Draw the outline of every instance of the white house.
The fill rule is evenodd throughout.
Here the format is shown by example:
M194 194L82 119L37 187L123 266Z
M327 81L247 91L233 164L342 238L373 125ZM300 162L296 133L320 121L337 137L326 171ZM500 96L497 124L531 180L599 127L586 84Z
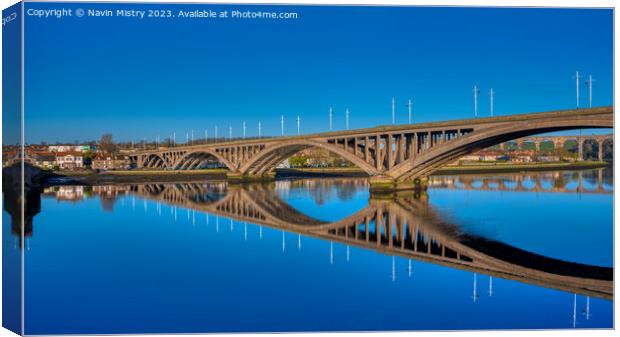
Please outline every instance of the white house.
M84 167L82 154L78 152L57 152L56 155L56 161L58 165L61 170L65 169L68 170L76 169Z

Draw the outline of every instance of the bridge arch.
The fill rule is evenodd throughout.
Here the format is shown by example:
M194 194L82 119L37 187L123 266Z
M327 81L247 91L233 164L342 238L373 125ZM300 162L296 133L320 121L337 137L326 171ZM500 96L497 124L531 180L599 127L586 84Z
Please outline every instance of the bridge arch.
M456 160L460 157L501 143L537 134L558 131L589 128L613 128L613 119L600 117L591 119L581 118L571 118L533 122L522 122L510 124L501 124L497 126L476 130L461 138L431 148L421 153L417 156L398 165L384 173L397 181L420 178L428 175L437 169Z
M596 160L597 158L597 154L599 150L600 146L599 142L594 138L588 138L584 137L582 141L583 151L583 157L581 157L585 160Z
M142 166L146 168L153 168L162 169L167 167L166 162L166 160L161 156L157 154L149 154L143 161L143 162Z
M600 146L601 158L599 158L605 160L605 148L611 147L611 151L613 154L613 138L607 138L607 137L600 140L599 145Z
M206 163L210 158L214 158L218 161L223 164L231 171L236 171L237 167L231 162L219 154L214 150L207 148L187 152L181 156L170 166L174 169L184 169L189 170L194 169L200 167Z
M345 159L364 171L370 176L378 174L376 168L361 158L343 149L322 141L308 140L298 139L275 144L267 147L238 169L240 173L245 174L260 175L268 172L275 168L278 164L297 153L303 150L311 148L317 148L324 149Z

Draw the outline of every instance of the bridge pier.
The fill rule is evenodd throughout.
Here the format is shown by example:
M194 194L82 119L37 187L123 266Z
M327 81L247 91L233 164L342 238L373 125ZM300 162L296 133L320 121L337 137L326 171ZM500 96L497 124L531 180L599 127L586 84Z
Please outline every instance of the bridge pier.
M370 190L371 194L390 194L395 192L404 191L425 191L428 187L428 179L427 177L412 179L413 180L396 181L393 177L379 176L374 176L370 178Z
M516 146L516 150L521 151L519 150L523 150L523 148L524 140L522 139L517 139L515 140Z
M598 161L602 162L603 160L603 151L604 139L598 140L597 138L598 148Z

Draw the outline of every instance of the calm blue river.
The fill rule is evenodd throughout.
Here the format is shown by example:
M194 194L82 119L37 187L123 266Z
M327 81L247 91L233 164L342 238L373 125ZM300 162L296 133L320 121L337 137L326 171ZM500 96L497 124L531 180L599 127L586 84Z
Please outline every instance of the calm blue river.
M220 183L50 187L41 192L40 210L26 227L25 254L25 334L321 331L612 328L613 306L609 277L613 261L613 190L612 171L556 172L433 177L427 195L381 200L370 197L366 179L315 179L278 181L274 184L232 188ZM3 210L3 234L17 250L21 243L11 231L11 216Z

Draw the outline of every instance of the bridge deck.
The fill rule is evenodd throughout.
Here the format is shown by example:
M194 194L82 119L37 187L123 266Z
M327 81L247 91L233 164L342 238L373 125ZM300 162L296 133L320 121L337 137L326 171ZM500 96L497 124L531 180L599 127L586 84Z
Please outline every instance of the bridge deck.
M306 134L295 136L288 136L252 138L238 139L230 141L216 142L206 144L183 146L175 146L174 149L179 150L189 150L197 148L212 147L221 147L241 145L262 144L269 142L279 142L285 140L293 140L315 138L323 138L349 136L360 136L373 135L378 133L408 131L422 131L443 128L466 128L475 125L481 125L495 123L507 123L517 121L521 122L526 121L557 116L579 116L607 114L614 111L612 106L585 109L580 109L562 110L543 112L538 112L505 116L475 118L422 123L390 125L382 125L376 127L327 132ZM153 153L153 150L138 151L128 152L134 154L149 153ZM162 148L162 150L168 150L168 148Z

